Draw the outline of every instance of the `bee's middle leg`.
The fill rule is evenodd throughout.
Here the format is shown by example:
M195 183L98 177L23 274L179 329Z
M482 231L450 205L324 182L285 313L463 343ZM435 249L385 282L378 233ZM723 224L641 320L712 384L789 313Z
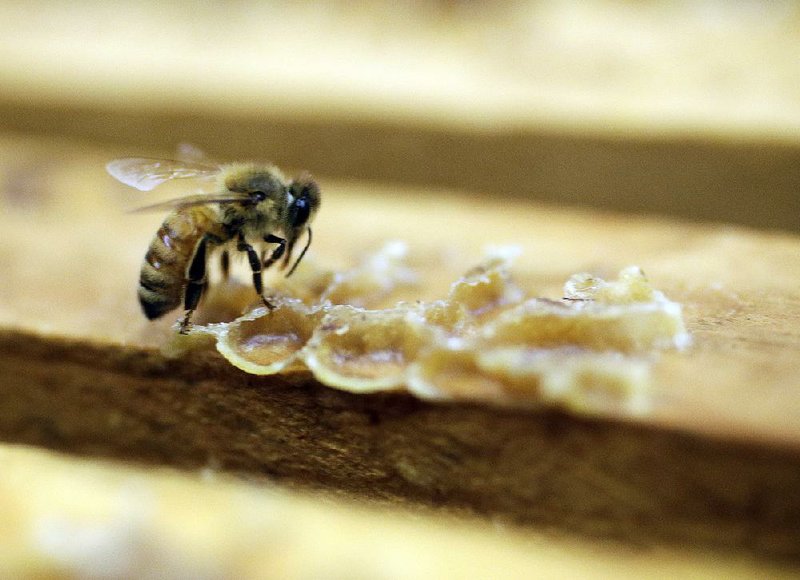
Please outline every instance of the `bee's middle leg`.
M220 261L220 266L223 280L228 280L230 273L230 258L229 253L226 248L221 254Z
M237 250L243 252L247 253L248 259L253 276L253 284L255 289L265 306L271 310L276 306L266 298L263 293L262 266L261 261L257 253L253 247L245 241L244 237L240 235L237 245Z

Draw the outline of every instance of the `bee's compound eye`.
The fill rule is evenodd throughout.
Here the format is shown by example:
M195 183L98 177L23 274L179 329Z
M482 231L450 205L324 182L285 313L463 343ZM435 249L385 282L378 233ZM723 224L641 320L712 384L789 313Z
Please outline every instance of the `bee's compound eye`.
M296 199L292 205L291 220L293 227L299 227L303 225L308 221L310 214L310 206L308 202L305 198L301 197L301 198Z

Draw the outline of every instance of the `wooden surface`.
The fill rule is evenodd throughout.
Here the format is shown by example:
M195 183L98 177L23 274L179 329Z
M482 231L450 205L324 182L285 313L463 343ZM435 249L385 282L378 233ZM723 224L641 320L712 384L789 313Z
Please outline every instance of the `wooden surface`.
M800 483L800 394L797 389L800 304L800 239L787 235L542 207L517 201L504 204L447 191L411 190L334 182L319 175L325 195L311 258L337 266L393 237L407 240L420 264L447 256L447 265L421 297L432 298L476 261L486 244L513 243L524 249L514 273L527 290L558 298L567 275L584 269L608 276L629 263L643 267L656 287L683 304L695 345L687 352L666 353L656 361L651 413L641 417L610 415L588 418L552 413L515 412L470 405L435 405L397 394L363 398L314 384L303 374L279 378L252 377L232 368L213 352L167 361L158 351L173 319L148 324L139 312L134 292L139 262L161 216L124 215L119 208L141 206L142 194L120 189L103 172L104 161L119 154L66 143L6 139L2 145L4 243L0 248L0 266L6 274L0 281L0 433L5 441L26 443L74 453L195 469L206 467L303 489L321 489L394 506L421 505L508 521L535 530L551 528L649 549L659 545L700 545L767 556L798 557L800 508L795 491Z
M410 243L413 261L434 263L446 256L447 265L418 296L427 299L443 297L450 282L479 261L487 245L513 244L523 249L513 273L530 294L559 298L563 282L573 273L587 270L610 278L625 265L642 266L654 285L685 306L685 315L695 343L689 353L664 353L656 367L658 379L653 395L654 409L645 422L685 431L796 447L800 440L800 392L798 388L800 332L800 245L796 237L722 226L706 227L678 222L547 208L514 200L506 204L439 190L406 190L330 182L322 177L325 208L315 226L314 258L335 267L353 263L358 256L378 249L386 240L401 239ZM39 142L11 141L5 145L5 195L6 237L2 253L4 305L0 306L0 319L5 327L136 347L159 345L172 318L153 324L143 319L134 296L140 261L163 215L125 215L124 209L147 203L153 197L114 183L103 171L105 152L74 152L59 146L43 147Z

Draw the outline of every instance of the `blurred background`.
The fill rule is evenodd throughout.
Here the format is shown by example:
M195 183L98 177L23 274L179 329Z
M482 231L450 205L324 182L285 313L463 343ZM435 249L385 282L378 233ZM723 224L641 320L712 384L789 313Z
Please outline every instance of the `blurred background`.
M451 0L294 3L286 1L151 2L67 1L0 2L0 146L19 152L19 143L54 142L64 153L84 146L112 154L172 156L178 143L190 142L217 159L265 159L287 168L305 168L323 179L466 191L494 204L526 200L798 231L800 223L800 3L787 1L610 2L503 1L490 3Z

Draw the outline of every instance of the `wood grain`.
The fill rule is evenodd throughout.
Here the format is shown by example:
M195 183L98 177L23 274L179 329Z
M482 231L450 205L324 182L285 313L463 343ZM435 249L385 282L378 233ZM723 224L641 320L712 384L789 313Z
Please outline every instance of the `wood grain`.
M696 543L781 556L800 556L800 503L795 492L800 482L800 393L797 388L800 365L800 240L792 236L644 218L549 208L519 202L500 204L441 190L416 190L338 183L321 178L326 197L315 231L314 259L336 265L390 238L406 238L422 261L447 254L449 263L435 287L443 287L476 261L486 243L514 243L524 248L515 273L529 291L557 297L567 275L583 269L606 275L632 263L643 267L655 285L683 304L695 344L687 353L668 353L657 361L652 413L644 417L615 416L579 417L553 413L524 413L466 405L433 405L399 395L360 397L328 389L301 375L264 379L241 374L212 353L168 361L156 351L172 321L151 325L140 316L134 295L138 264L160 217L120 215L119 204L138 205L101 172L109 152L6 140L3 173L4 244L0 248L2 271L0 317L0 434L5 441L28 443L77 453L193 468L207 466L288 485L340 491L358 498L444 507L540 528L546 526L646 545Z

